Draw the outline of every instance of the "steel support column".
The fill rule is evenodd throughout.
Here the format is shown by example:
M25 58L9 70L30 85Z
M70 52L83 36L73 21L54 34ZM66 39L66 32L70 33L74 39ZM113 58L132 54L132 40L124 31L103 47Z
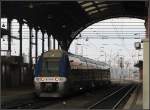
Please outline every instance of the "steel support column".
M38 29L35 29L35 61L37 64L38 51Z
M19 62L20 67L19 68L20 73L19 74L19 84L23 83L22 82L22 66L23 62L22 51L22 26L23 22L22 19L17 20L19 21L19 33L20 45L20 49L19 53L22 60L20 61L22 62Z
M143 109L150 109L150 104L149 106L150 101L149 100L150 95L149 91L150 93L149 88L149 78L150 76L149 73L150 75L149 70L149 45L150 31L150 1L148 4L148 16L145 22L146 32L146 37L143 41L143 56L144 60L143 65Z
M149 73L150 75L149 70L149 39L147 38L146 37L143 41L143 58L144 56L143 60L144 58L143 67L143 109L149 109L150 108L149 105L149 95L150 97L149 92Z
M44 32L42 32L42 53L44 53Z
M31 68L32 66L32 28L33 27L29 26L29 61Z
M58 41L58 50L60 50L60 46Z
M8 51L9 53L7 54L11 55L11 19L8 18L7 23L8 28L7 26L8 30L9 33L8 34Z
M20 55L22 58L22 24L23 24L22 20L23 19L19 20L19 34L20 38L19 36L20 40Z
M55 51L55 38L53 38L53 48Z
M49 51L51 49L51 45L50 47L51 44L51 40L50 42L51 38L50 40L51 35L49 33L48 36L48 49Z
M148 24L147 28L148 32L148 40L150 37L150 1L149 1L148 14Z

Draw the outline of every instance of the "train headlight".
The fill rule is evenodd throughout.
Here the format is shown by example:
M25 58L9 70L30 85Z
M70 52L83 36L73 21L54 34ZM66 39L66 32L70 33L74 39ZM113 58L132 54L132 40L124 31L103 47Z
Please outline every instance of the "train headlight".
M41 81L44 81L46 79L43 77L41 77Z
M56 76L55 81L59 81L59 77L58 79Z

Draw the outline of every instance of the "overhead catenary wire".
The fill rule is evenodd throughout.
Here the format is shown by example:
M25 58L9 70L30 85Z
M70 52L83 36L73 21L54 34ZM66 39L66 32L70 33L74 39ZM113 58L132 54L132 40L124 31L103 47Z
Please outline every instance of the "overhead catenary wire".
M88 39L86 38L91 39L138 39L136 38L140 39L144 37L145 35L145 29L143 28L144 26L144 22L137 22L136 20L134 21L132 20L128 22L116 21L114 20L110 22L105 22L93 25L87 28L86 31L82 32L81 31L82 37L79 39ZM28 41L29 37L28 37L29 35L29 27L27 26L24 27L24 24L23 27L23 39L27 39ZM13 29L12 29L13 31L11 32L15 33L13 32L20 33L18 32L19 28L19 23L12 23ZM140 36L135 36L134 33L139 33L143 36L138 37ZM39 41L41 41L42 40L41 35L37 35L39 36ZM35 39L34 33L31 34L34 34L32 38L33 39ZM109 27L113 25L112 24L116 26L111 27ZM117 33L117 35L119 34L120 36L116 36ZM122 27L123 25L123 31L122 29L121 31ZM97 34L101 34L99 35L97 37ZM131 35L132 33L133 31L133 35ZM95 30L95 32L92 31ZM18 36L17 36L18 38L20 37ZM43 38L46 39L48 38ZM121 29L119 29L120 27Z

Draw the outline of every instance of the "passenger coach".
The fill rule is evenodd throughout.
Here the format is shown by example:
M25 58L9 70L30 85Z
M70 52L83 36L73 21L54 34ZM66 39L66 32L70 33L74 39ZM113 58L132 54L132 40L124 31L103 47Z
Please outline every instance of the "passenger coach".
M40 56L36 65L35 64L35 68L34 75L35 75L34 80L35 90L36 94L40 97L61 97L65 95L67 95L83 90L89 89L93 87L111 83L110 82L110 68L107 64L103 62L97 61L84 57L77 55L72 54L61 50L51 50L44 53Z

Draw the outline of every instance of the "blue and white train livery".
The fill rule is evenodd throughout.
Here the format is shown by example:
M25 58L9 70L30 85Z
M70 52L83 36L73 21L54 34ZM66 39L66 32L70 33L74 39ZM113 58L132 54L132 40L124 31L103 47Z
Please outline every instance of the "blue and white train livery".
M110 83L110 68L106 63L98 61L94 61L94 60L77 55L72 54L62 50L50 50L40 55L37 64L35 65L34 78L35 91L38 96L41 97L60 97L71 94L78 91L92 88L93 86L97 86Z

